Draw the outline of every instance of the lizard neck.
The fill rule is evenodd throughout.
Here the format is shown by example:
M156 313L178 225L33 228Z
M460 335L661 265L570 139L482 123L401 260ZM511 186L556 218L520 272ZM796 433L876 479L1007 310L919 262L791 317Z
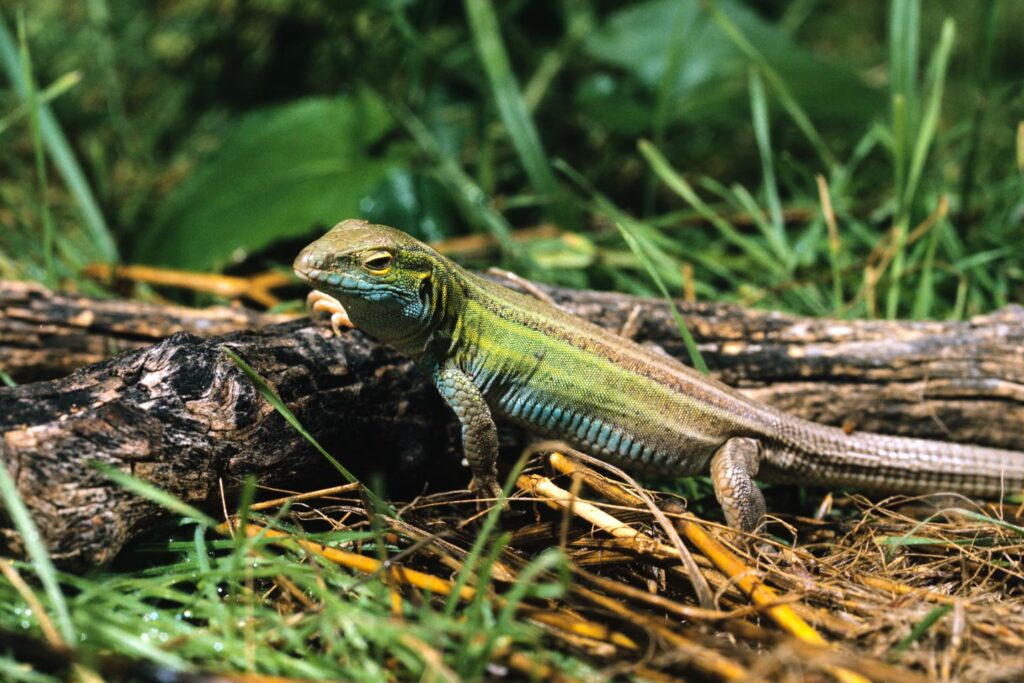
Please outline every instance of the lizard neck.
M465 339L462 311L466 309L467 301L473 297L474 284L470 281L471 275L456 264L441 257L434 266L432 274L422 285L420 295L424 313L415 324L404 324L391 331L385 340L401 352L421 364L437 368L454 355L461 340Z

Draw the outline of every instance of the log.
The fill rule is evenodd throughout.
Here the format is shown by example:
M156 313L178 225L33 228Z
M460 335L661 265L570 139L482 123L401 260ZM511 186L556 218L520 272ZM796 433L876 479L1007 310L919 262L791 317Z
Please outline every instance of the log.
M80 369L67 377L0 389L0 452L56 560L72 568L107 562L140 530L150 527L161 510L109 482L90 463L96 461L131 472L198 506L215 507L222 484L230 493L247 475L274 485L296 477L325 482L323 459L273 410L221 349L230 347L264 376L307 428L343 463L365 473L384 463L399 480L465 482L469 475L456 471L457 429L447 408L411 364L358 331L335 339L322 327L300 320L205 338L185 332ZM729 305L679 304L714 373L757 398L807 418L874 431L956 440L1019 449L1024 445L1024 309L1012 307L964 322L829 321L747 310ZM119 330L100 313L144 319L154 308L128 302L102 302L29 288L31 302L0 308L0 364L9 365L9 349L27 346L9 331L39 325L31 342L44 350L61 327L100 339L118 339ZM656 342L675 356L686 357L672 318L662 302L616 294L544 288L562 307L616 330L630 318L637 321L637 340ZM518 447L524 436L504 426L501 432L508 448ZM10 552L21 552L18 536L9 529L2 531ZM50 299L64 312L49 322L42 313ZM94 312L88 325L81 324L83 311ZM102 353L105 341L88 353ZM193 322L204 314L189 310ZM49 348L40 358L57 355Z
M240 307L213 307L198 309L179 306L148 304L130 300L102 299L53 292L36 283L0 280L0 368L17 382L24 383L62 377L81 367L104 360L124 351L154 344L180 331L206 337L283 322L296 316L267 314Z
M0 452L56 561L68 567L101 564L112 559L128 539L149 526L161 512L156 506L113 484L92 465L96 462L117 468L153 483L191 504L216 509L222 483L230 495L249 474L262 482L280 485L299 473L324 480L324 460L271 407L221 348L228 347L240 355L284 398L305 426L346 464L379 462L390 454L410 462L428 462L454 441L443 436L447 415L435 392L404 359L356 332L341 340L301 322L205 339L181 332L158 344L123 353L110 360L81 369L65 378L0 390ZM21 553L18 536L8 528L2 531L10 552Z

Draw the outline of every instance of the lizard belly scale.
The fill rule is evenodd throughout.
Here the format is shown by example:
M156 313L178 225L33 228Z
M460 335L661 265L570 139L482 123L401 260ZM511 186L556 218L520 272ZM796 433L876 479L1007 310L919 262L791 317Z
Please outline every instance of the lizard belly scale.
M680 465L687 461L670 452L653 448L635 435L626 431L609 420L590 416L557 403L554 399L534 396L530 391L520 388L511 388L495 404L497 414L536 433L568 441L586 452L603 457L611 461L655 473L663 471L680 473Z

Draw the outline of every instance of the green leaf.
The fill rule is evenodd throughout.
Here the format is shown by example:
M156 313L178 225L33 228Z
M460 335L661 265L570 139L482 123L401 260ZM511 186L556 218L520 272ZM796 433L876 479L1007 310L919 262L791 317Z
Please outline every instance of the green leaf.
M437 179L428 174L405 167L394 167L389 170L383 180L367 198L361 202L361 216L370 222L401 227L405 231L424 241L439 241L453 236L452 226L457 225L455 218L455 206L448 196L444 187Z
M747 93L750 60L698 0L649 0L618 11L585 41L585 51L600 62L623 69L654 93L664 88L662 80L674 57L680 59L667 105L673 120L699 121L714 120L740 112ZM859 122L877 113L884 103L884 97L877 89L869 88L855 73L823 61L791 40L782 30L767 22L735 0L717 0L715 6L785 81L792 95L814 116L837 120ZM602 97L593 90L576 95L585 99L592 115L607 114L618 120L609 108L626 107L639 114L643 108L635 107L628 92L606 87L610 92L603 108L597 101ZM673 55L673 40L685 43L681 55ZM649 106L645 118L648 124L653 120L654 108Z
M393 123L380 101L367 93L354 97L307 99L245 116L226 135L217 151L199 164L195 172L173 191L157 212L156 225L146 234L133 255L136 261L183 268L208 269L223 265L237 249L258 250L278 239L303 236L316 226L328 227L345 218L361 215L360 203L381 182L392 165L390 158L371 157L367 149L389 130Z

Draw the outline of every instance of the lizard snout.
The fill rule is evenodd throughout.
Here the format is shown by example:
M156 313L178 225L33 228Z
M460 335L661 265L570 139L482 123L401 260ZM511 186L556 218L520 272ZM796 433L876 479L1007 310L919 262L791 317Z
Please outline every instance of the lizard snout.
M312 283L317 281L327 265L322 253L316 242L307 246L298 254L293 263L293 269L296 275L304 281Z

